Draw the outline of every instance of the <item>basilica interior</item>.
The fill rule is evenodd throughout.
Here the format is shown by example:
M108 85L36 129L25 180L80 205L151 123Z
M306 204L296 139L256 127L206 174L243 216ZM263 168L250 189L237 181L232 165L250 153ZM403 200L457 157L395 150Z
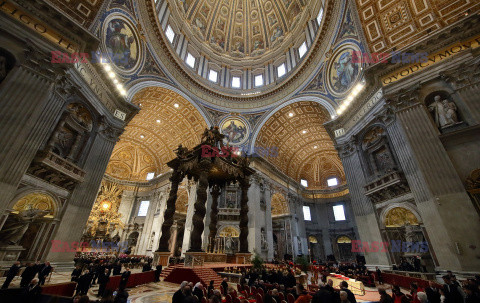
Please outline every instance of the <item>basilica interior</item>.
M69 0L0 0L0 240L0 268L5 274L13 263L50 262L55 273L71 273L80 257L111 255L150 260L151 267L204 264L249 264L258 258L267 264L287 264L300 258L316 265L360 264L373 273L377 268L386 273L409 272L405 276L439 281L448 270L465 279L480 273L480 2L473 0L367 0ZM165 281L182 282L165 276Z

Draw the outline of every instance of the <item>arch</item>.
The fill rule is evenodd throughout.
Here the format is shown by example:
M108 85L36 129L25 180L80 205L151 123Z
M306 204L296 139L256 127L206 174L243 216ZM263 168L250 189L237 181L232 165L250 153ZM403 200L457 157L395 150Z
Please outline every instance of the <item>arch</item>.
M146 88L151 87L159 87L171 90L171 91L175 92L184 98L189 102L197 109L204 119L204 120L209 127L214 125L208 116L204 111L202 107L201 107L186 94L181 90L169 84L160 81L146 80L148 81L143 81L135 84L128 89L126 100L131 104L136 94Z
M142 110L129 122L114 149L107 168L107 174L115 174L114 177L132 181L147 182L146 178L148 173L153 173L157 176L169 170L166 163L177 156L174 151L181 143L183 147L192 148L200 144L203 131L209 125L199 108L176 91L158 85L142 87L133 97L131 102L138 105ZM125 156L128 152L131 156Z
M324 124L331 120L331 114L322 104L312 101L299 101L295 102L284 106L280 109L270 112L268 121L263 121L261 128L256 129L255 138L250 148L252 152L258 151L257 153L262 156L270 163L278 168L283 173L298 182L301 180L302 168L309 159L310 164L318 164L316 160L319 156L323 155L330 160L337 162L340 167L339 171L334 173L341 177L342 181L345 180L343 169L332 139L330 135L325 128ZM315 189L329 190L325 182L310 182L308 188ZM312 170L310 169L308 181L314 180ZM261 153L262 149L268 151L266 155Z
M336 117L336 105L333 101L323 98L316 96L300 96L302 97L297 97L284 102L279 105L274 107L268 114L261 119L253 131L253 136L250 143L249 154L254 152L255 143L257 139L258 135L260 131L264 125L274 114L282 109L287 106L298 102L305 101L309 101L317 103L323 106L327 110L331 117Z
M341 235L337 237L336 242L336 243L340 244L345 243L351 243L351 238L345 235Z
M46 205L51 206L51 212L44 217L59 218L61 212L62 204L59 198L55 195L45 190L41 189L28 189L21 192L14 197L9 204L9 208L13 211L18 211L22 204L23 205L33 204L33 206L40 206L41 208L36 208L39 209L44 210L42 207Z
M412 225L420 225L422 221L418 214L409 203L405 203L399 204L395 203L384 209L381 214L382 222L383 227L398 227L403 226L407 224Z

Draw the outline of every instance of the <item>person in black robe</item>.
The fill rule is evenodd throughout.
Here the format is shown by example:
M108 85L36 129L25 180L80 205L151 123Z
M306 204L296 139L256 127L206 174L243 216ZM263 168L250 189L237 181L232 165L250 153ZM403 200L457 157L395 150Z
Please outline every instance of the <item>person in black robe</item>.
M228 283L226 278L224 278L221 284L222 290L223 290L223 294L226 295L228 294Z
M73 271L72 270L71 277L71 282L78 282L79 277L80 277L82 272L81 267L77 265Z
M431 303L440 303L441 301L441 295L439 291L435 286L435 284L433 281L429 281L429 288L428 286L425 290L426 295L427 293L428 302Z
M120 275L121 273L121 269L122 267L120 263L118 262L117 261L113 267L113 273L114 277L116 275Z
M127 285L129 277L130 277L131 273L129 268L127 266L122 274L119 286L119 288L121 288L125 289Z
M35 278L36 279L32 279L30 283L25 288L25 300L21 302L29 303L32 303L37 302L41 293L41 288L39 284L39 279Z
M98 278L99 287L98 292L98 297L103 297L107 285L110 279L110 270L107 268L105 268L103 273L100 274Z
M10 268L6 274L6 279L3 285L2 284L2 289L4 289L8 288L11 282L18 273L20 268L21 268L20 263L19 261L16 261Z
M311 303L334 303L336 302L333 295L323 284L323 282L322 282L319 288L319 289L313 296Z
M447 275L443 276L444 283L443 287L443 291L445 298L445 303L452 303L463 302L464 300L462 295L459 290L459 286L452 282L451 276Z
M87 294L91 284L92 278L93 277L89 270L86 270L83 275L80 276L78 280L77 291L77 293L75 294L85 295Z
M354 295L348 288L348 283L346 281L342 281L340 284L341 290L346 292L347 294L348 299L350 302L351 303L357 303L356 299Z
M379 284L383 284L382 272L381 271L377 266L376 269L377 280Z
M160 281L160 277L162 270L162 264L161 266L160 264L156 266L155 277L155 282L159 282Z
M45 262L43 266L38 273L39 283L40 285L44 285L45 283L46 278L50 273L52 271L52 267L49 262Z
M23 288L28 286L28 285L36 275L37 271L36 267L34 263L29 263L25 270L23 272L21 276L22 280L21 278L20 287L22 287Z
M172 303L183 303L183 301L185 297L184 292L183 292L186 285L187 287L188 283L187 281L183 281L180 285L180 287L174 294L172 298Z
M192 293L193 295L197 296L197 297L200 302L204 295L203 290L203 285L199 281L195 286Z
M147 272L152 270L151 265L150 263L145 263L142 268L142 272Z
M128 302L128 298L129 294L125 289L120 287L115 297L114 302L115 303L126 303Z

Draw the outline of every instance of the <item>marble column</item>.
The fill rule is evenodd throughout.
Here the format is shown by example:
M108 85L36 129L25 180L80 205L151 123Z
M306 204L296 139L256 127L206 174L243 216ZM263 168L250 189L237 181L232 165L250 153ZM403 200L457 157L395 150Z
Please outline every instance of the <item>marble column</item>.
M94 141L88 153L85 164L83 168L86 172L86 176L84 181L76 186L67 202L67 207L55 237L56 240L71 242L80 240L87 221L99 190L100 185L103 177L113 149L121 132L120 129L115 129L102 122L100 128L95 136ZM58 262L71 262L75 253L55 253L51 252L48 256L50 260L55 260Z
M208 185L208 177L209 171L211 167L211 162L209 158L204 158L199 162L200 170L196 194L197 198L195 204L195 212L192 219L193 223L193 229L191 233L191 243L190 247L189 252L202 252L202 235L204 228L204 220L206 212L207 191Z
M170 239L171 239L170 244L171 242L170 248L170 252L172 256L175 256L175 249L177 240L178 230L179 227L177 221L175 220L172 226L173 232Z
M195 203L197 195L196 190L197 190L197 186L192 179L191 184L187 185L189 186L188 193L188 203L184 234L182 248L182 252L181 256L185 258L185 253L190 247L190 238L193 227L192 223L195 210Z
M175 211L175 206L177 198L178 189L179 185L183 178L183 172L176 170L174 170L170 178L171 186L168 198L166 204L166 208L164 214L163 222L161 231L162 231L157 252L169 252L168 242L170 238L170 229L173 224L174 219L173 219Z
M240 232L239 240L240 244L240 248L239 253L249 253L248 240L248 236L249 232L248 227L248 213L249 209L248 204L248 190L250 186L249 180L250 179L246 178L240 181L241 195L240 208L240 222L239 224Z
M272 215L271 204L272 188L271 184L266 184L265 187L264 197L266 202L266 212L265 216L266 220L266 229L267 245L268 249L267 254L267 259L268 261L272 261L274 257L274 253L273 232Z
M155 195L155 199L157 208L155 208L159 211L156 211L153 226L151 230L155 232L155 236L154 241L152 248L152 252L154 252L157 247L159 246L160 236L160 231L162 227L165 209L166 209L166 205L167 195L166 190L162 189L163 190L158 190L158 191Z
M372 203L365 194L364 186L366 185L365 175L362 166L359 153L353 140L341 146L339 154L341 158L345 173L350 194L352 207L361 241L370 243L375 242L383 242L377 216ZM390 263L386 252L363 252L368 268L378 266L385 268L390 267ZM336 245L334 242L332 245Z
M210 241L210 245L208 249L211 251L213 247L213 240L216 236L217 232L217 228L218 206L218 200L220 192L220 188L216 183L211 190L212 199L212 203L210 215L209 234L208 241Z
M51 65L40 60L38 64L28 59L23 65L15 66L8 74L1 84L0 97L0 214L4 212L14 195L20 181L42 144L46 143L65 103L64 96L55 92L56 88L54 83L57 76L50 70Z
M432 122L427 109L423 104L417 103L407 107L397 108L396 116L399 124L393 124L390 128L395 146L402 145L409 147L410 152L400 150L399 158L405 168L406 175L431 244L431 249L438 262L437 270L480 271L480 263L476 260L478 253L473 247L480 247L480 239L475 231L480 230L480 224L478 216L452 163L439 137L439 131Z

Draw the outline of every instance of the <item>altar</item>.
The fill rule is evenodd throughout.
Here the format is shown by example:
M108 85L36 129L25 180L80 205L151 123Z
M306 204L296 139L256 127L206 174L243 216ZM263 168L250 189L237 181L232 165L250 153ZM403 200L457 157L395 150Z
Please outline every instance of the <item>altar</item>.
M191 149L179 145L176 151L177 157L165 164L172 169L171 185L166 205L158 249L154 254L154 264L168 265L168 259L170 255L169 243L177 199L179 185L185 177L197 184L192 223L193 228L190 233L190 243L189 248L185 253L185 264L193 267L206 262L226 263L229 256L235 263L248 264L251 254L248 247L248 190L250 186L249 177L254 174L254 170L249 167L249 158L234 151L231 147L223 145L224 135L220 134L217 126L205 130L202 136L200 144ZM238 184L240 191L239 211L238 215L239 225L239 234L234 237L230 235L218 235L219 208L218 203L221 192L227 192L228 185ZM205 237L206 243L203 243L204 224L208 191L211 196L210 221L208 226L209 234ZM211 155L210 150L219 150Z
M331 272L327 279L331 279L333 282L333 288L338 289L340 288L340 283L345 280L348 284L348 288L353 294L362 296L365 295L365 288L363 282L337 274Z

